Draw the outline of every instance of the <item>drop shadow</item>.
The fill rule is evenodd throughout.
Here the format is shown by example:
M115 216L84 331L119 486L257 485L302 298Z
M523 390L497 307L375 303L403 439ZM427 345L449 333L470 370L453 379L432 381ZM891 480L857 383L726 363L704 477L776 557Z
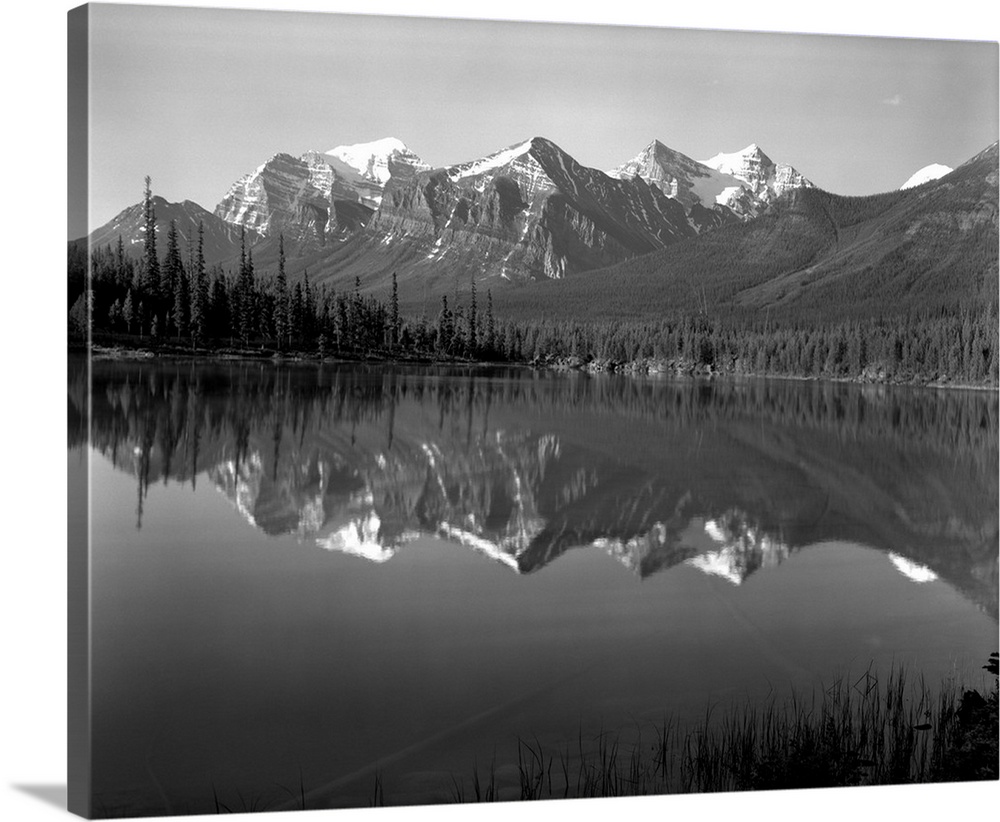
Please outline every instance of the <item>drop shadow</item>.
M66 784L14 784L11 787L46 803L54 806L62 810L67 810L67 801L68 789Z

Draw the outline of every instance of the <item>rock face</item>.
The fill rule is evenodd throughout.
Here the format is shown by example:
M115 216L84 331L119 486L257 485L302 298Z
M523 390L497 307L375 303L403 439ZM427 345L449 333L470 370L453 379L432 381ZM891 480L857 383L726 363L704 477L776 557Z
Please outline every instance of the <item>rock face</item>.
M568 274L614 264L696 234L683 205L639 178L617 179L595 169L586 168L549 140L537 137L477 160L419 174L408 180L389 179L380 209L370 228L382 243L423 242L427 260L478 271L481 276L500 276L508 279L559 278Z
M714 169L654 141L632 160L608 173L585 167L552 142L539 136L479 159L433 170L395 137L336 147L325 152L277 153L233 185L206 222L209 244L206 255L214 262L232 258L241 227L254 244L262 239L265 252L281 234L290 254L322 260L316 264L344 273L344 255L369 278L399 271L440 284L446 277L500 277L515 281L554 278L614 265L731 222L756 216L784 189L812 185L789 167L775 164L754 146L738 154L713 157ZM125 231L126 242L142 242L137 233ZM110 224L97 233L120 230ZM349 239L353 242L341 253L338 248Z
M758 215L783 192L794 188L811 187L812 183L790 166L775 163L754 144L739 152L731 154L719 154L709 160L697 161L654 140L634 158L610 171L610 175L623 179L638 176L688 208L691 224L699 231L730 221L735 217L745 220Z
M723 200L717 200L731 208L743 218L755 217L786 191L799 188L813 188L813 184L791 166L772 161L754 142L741 151L733 153L720 153L707 160L700 161L703 165L739 180L742 184L742 189L728 192Z
M299 157L283 153L276 154L254 171L237 181L215 209L215 214L227 223L244 226L264 236L275 236L280 232L289 240L305 246L323 246L333 239L355 233L366 225L381 200L383 187L392 174L398 174L406 178L425 165L398 140L389 139L356 146L341 146L326 153L308 152Z
M689 211L689 221L696 230L700 231L733 220L737 213L728 205L735 195L744 189L744 182L736 177L708 167L666 146L658 140L654 140L636 156L627 162L608 172L611 176L622 179L638 177L657 187L667 196L677 200Z

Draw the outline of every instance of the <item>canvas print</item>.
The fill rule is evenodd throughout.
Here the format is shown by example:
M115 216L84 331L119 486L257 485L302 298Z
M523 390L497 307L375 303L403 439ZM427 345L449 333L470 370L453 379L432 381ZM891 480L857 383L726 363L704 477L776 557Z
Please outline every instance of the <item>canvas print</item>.
M998 580L998 43L125 5L95 3L69 12L70 202L67 285L70 627L69 806L96 818L997 780Z

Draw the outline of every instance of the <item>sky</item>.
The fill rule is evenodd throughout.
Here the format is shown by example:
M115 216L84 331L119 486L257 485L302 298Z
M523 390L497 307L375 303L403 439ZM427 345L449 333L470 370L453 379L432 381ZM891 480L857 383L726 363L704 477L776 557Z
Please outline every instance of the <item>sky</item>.
M629 160L654 138L698 161L756 143L775 161L790 164L820 187L841 194L869 194L897 188L917 170L934 162L956 167L998 138L997 43L983 42L665 28L660 26L561 24L459 19L93 4L90 49L90 225L70 224L70 239L102 224L142 196L144 176L151 175L154 192L172 201L190 199L212 210L234 182L278 152L294 154L393 136L434 167L472 160L537 135L553 140L582 164L606 170ZM326 3L315 7L351 10L350 4ZM882 32L873 18L870 32Z

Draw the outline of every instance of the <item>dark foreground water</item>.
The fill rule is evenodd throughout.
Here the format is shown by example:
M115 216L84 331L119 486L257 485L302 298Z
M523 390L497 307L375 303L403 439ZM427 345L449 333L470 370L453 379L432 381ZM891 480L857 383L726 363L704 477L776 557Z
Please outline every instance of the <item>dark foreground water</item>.
M750 700L817 690L839 677L903 665L934 683L957 677L977 683L998 634L998 404L996 394L769 381L697 383L519 371L406 370L393 368L95 362L89 411L86 362L70 360L70 473L89 471L92 498L93 754L97 815L190 813L297 806L304 790L310 806L368 805L378 773L387 803L447 801L459 783L494 761L497 778L517 796L517 737L562 749L606 731L631 739L671 716L684 725Z

